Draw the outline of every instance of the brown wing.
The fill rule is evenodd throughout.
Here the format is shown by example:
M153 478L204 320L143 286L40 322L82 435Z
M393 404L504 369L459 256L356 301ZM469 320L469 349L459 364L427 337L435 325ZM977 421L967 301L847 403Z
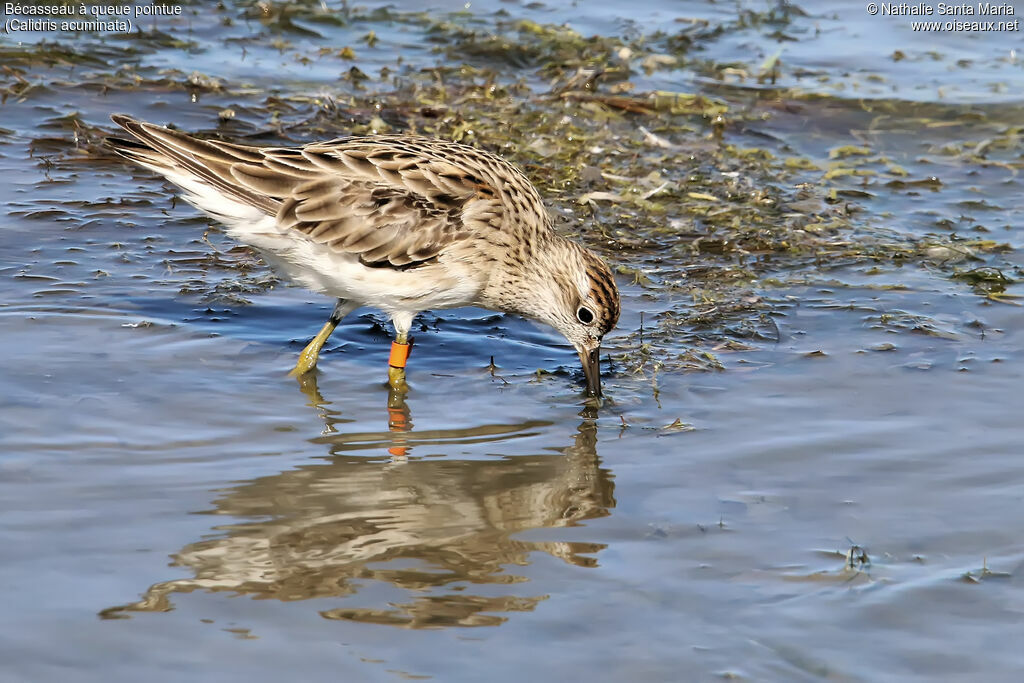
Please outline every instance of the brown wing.
M113 139L110 144L123 156L163 171L168 168L182 169L225 194L275 216L280 228L296 231L339 252L358 254L367 265L410 267L431 259L446 247L471 235L465 220L468 212L474 220L496 227L501 223L500 205L490 184L471 172L472 163L459 164L460 153L471 161L479 151L453 143L403 136L376 136L344 139L297 148L261 148L193 138L183 133L117 115L111 118L148 147L142 150L137 143Z
M337 251L359 254L361 260L368 265L408 266L432 259L445 247L469 236L462 220L462 209L460 203L429 201L414 194L381 184L333 177L304 181L291 189L277 213L278 224L282 227L297 230L313 240Z

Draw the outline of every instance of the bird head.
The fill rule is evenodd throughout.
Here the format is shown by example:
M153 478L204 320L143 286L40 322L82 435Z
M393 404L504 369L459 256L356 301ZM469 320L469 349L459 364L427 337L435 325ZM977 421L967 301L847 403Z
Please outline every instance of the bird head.
M558 330L575 348L579 356L586 379L587 393L593 396L601 396L599 361L600 347L604 336L614 328L618 320L620 309L619 293L611 271L602 259L587 249L573 242L565 241L566 249L562 257L549 261L549 282L555 287L542 316L537 316Z

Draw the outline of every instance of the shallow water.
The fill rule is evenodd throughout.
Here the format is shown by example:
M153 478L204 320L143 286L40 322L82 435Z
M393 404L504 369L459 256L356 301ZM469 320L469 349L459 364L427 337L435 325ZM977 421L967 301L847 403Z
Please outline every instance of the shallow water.
M389 331L373 311L355 312L331 338L315 380L300 385L285 374L330 310L331 301L276 283L258 259L213 229L150 174L75 148L68 112L95 126L116 110L190 129L214 129L218 110L256 108L266 95L239 83L271 73L280 97L349 91L337 78L351 63L314 59L320 46L355 46L359 69L374 74L401 54L413 70L445 60L413 20L307 24L321 36L288 34L286 50L268 44L280 34L234 5L221 14L204 9L161 30L195 41L189 48L86 34L60 36L98 64L20 66L32 87L0 104L0 477L0 586L0 680L225 680L229 679L478 680L485 661L489 680L704 680L726 677L754 680L1014 680L1024 663L1017 646L1024 566L1020 406L1024 313L1016 299L988 299L952 274L948 255L876 265L852 261L782 262L754 288L771 306L772 334L714 348L725 371L630 374L626 361L611 361L606 404L596 411L580 397L575 355L554 333L514 318L474 309L423 314L405 405L389 405L383 378ZM779 29L800 41L781 40L770 23L735 29L702 45L704 58L756 67L782 46L780 85L819 95L774 107L770 118L726 132L726 142L803 155L825 165L836 146L867 144L916 178L941 177L941 184L851 184L860 227L913 238L964 233L1008 245L968 267L996 267L1014 282L1021 276L1020 146L1012 127L1022 114L1018 35L924 35L842 3L821 3ZM542 23L569 23L585 34L626 35L736 16L733 5L659 2L628 19L610 5L533 4L435 2L435 15L491 29L496 11ZM641 324L700 306L682 288L645 288L623 277L624 313L612 347L628 351ZM711 79L696 62L636 77L640 89L700 90L750 108L769 85L749 79ZM167 66L224 80L224 90L102 88L96 75L125 62L152 78ZM983 164L941 150L990 148ZM544 78L524 67L531 88L542 89ZM371 49L359 40L372 28L381 40ZM660 352L677 353L687 345L676 339Z

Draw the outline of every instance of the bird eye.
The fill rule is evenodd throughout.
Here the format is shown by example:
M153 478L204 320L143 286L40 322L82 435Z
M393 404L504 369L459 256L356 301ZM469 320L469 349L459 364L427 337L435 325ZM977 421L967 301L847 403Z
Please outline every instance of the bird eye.
M584 324L590 324L594 321L595 317L594 313L589 309L585 307L580 307L577 312L577 316L580 322Z

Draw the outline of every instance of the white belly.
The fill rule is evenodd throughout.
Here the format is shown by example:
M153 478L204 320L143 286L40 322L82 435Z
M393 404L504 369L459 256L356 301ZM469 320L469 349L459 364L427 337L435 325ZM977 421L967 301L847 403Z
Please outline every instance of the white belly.
M275 270L294 282L312 291L375 308L391 314L399 312L413 313L428 309L439 309L466 306L475 302L482 284L464 264L443 262L404 270L382 267L368 267L360 263L357 255L338 252L295 233L281 233L272 217L265 217L256 225L242 226L237 224L228 228L228 234L239 241L254 247Z
M257 249L272 268L292 281L312 291L378 309L390 314L413 314L422 310L460 307L473 304L482 288L485 274L468 267L462 262L440 258L438 263L411 269L373 268L362 265L356 255L337 252L294 232L279 230L275 219L255 207L233 200L193 177L157 169L186 190L185 199L226 226L229 236Z

